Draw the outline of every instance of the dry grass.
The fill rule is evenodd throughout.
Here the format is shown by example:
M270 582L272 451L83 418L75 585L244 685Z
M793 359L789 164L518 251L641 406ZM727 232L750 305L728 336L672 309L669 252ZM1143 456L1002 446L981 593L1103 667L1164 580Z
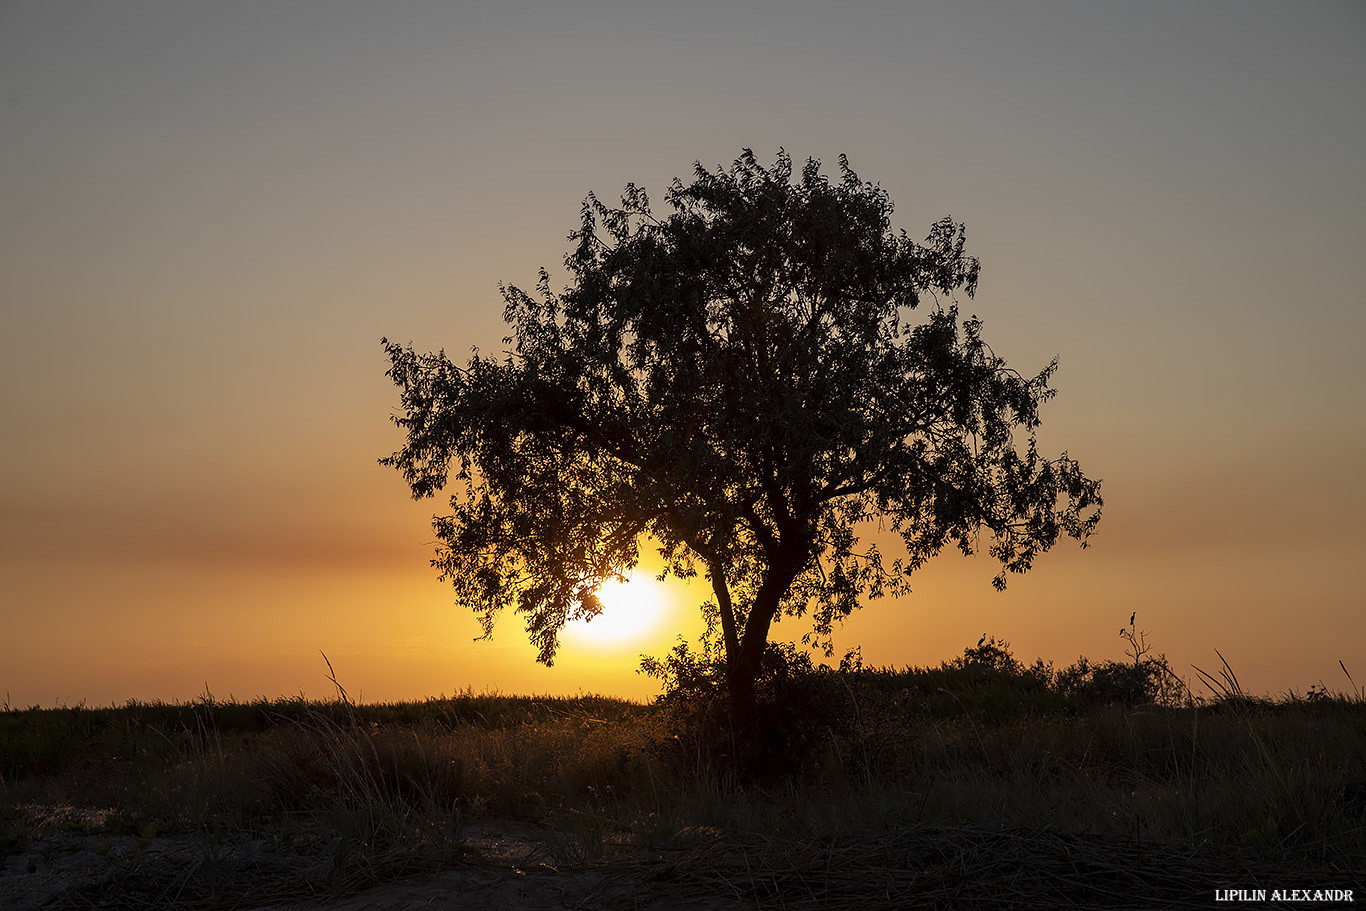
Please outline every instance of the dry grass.
M602 865L644 883L686 882L691 892L742 906L825 907L956 907L988 900L993 907L1126 906L1124 896L1142 896L1146 906L1186 907L1210 901L1193 884L1228 887L1261 873L1337 887L1359 881L1366 870L1366 702L1357 695L1138 706L1070 703L1043 711L1036 700L1008 713L971 708L996 690L950 693L936 677L936 693L848 687L858 724L810 728L809 758L786 773L742 786L666 713L612 700L534 700L472 695L408 706L283 703L279 712L202 701L191 706L100 710L105 717L4 713L0 718L44 764L42 774L15 774L13 755L0 791L0 852L47 864L43 852L68 835L119 840L120 863L53 898L50 907L252 907L264 901L343 894L405 874L480 861L469 836L472 824L503 818L528 827L534 856L564 871ZM43 724L86 747L64 758L44 746ZM36 808L65 805L102 809L99 818L41 816ZM624 852L647 850L668 862L624 862ZM159 848L171 837L180 853Z

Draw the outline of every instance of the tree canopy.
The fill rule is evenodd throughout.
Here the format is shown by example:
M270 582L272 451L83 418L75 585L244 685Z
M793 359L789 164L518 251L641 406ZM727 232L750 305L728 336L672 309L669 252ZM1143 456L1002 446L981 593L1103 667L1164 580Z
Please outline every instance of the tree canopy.
M860 180L842 155L833 180L811 159L796 173L786 152L767 168L747 149L728 169L695 166L692 182L674 181L666 193L667 213L655 214L644 190L628 183L616 208L588 196L565 263L571 283L556 293L544 268L534 292L503 285L508 349L496 358L475 351L465 366L385 340L391 378L401 391L404 446L382 462L399 470L418 498L452 485L451 514L436 518L437 567L490 633L498 615L509 608L523 617L541 661L551 663L563 625L601 610L596 587L636 566L642 546L657 547L668 573L709 579L713 596L703 609L723 651L733 694L749 699L772 622L780 615L809 617L809 638L829 650L832 628L867 598L907 591L912 572L949 545L971 555L982 545L1000 564L997 589L1065 534L1085 544L1100 519L1101 489L1069 456L1042 457L1034 439L1057 359L1030 377L1014 371L983 342L979 319L960 316L956 294L973 297L980 263L965 253L964 227L944 217L921 243L891 226L892 203L883 188ZM876 522L901 540L890 562L868 538Z

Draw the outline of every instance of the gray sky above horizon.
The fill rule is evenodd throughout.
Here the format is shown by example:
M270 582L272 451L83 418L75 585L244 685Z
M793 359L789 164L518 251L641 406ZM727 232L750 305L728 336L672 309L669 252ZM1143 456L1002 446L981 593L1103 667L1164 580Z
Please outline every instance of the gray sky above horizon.
M906 600L870 604L836 639L876 664L938 663L988 632L1010 640L1020 658L1123 657L1114 631L1132 612L1179 667L1217 665L1216 647L1254 690L1346 685L1336 661L1366 673L1366 611L1361 589L1366 303L1361 251L1366 235L1366 8L1358 3L760 3L232 4L0 2L0 479L0 686L17 705L146 698L322 692L320 648L349 686L376 698L411 698L459 688L650 693L633 655L667 646L670 634L617 654L567 653L552 671L533 666L513 616L488 644L428 568L434 501L411 503L400 478L374 461L399 446L380 336L452 353L501 347L500 281L529 287L543 264L560 283L567 236L588 191L610 200L631 180L661 203L669 180L729 162L746 146L770 163L778 148L834 166L840 153L897 201L896 224L921 237L945 214L961 221L984 269L974 311L995 351L1024 372L1061 357L1040 440L1105 480L1106 516L1092 550L1061 546L998 596L989 560L940 559Z

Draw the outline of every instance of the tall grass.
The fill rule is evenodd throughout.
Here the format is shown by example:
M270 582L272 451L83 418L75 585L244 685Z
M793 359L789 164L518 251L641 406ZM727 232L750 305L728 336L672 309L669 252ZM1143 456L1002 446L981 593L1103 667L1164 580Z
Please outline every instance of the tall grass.
M791 714L773 747L787 754L764 778L744 779L716 742L717 705L683 690L650 706L603 697L519 697L488 693L383 705L355 704L339 686L337 700L218 701L207 696L186 704L132 702L120 708L0 711L0 853L22 853L62 824L54 807L98 809L75 829L146 839L170 835L220 846L206 867L226 881L321 891L343 891L399 873L434 868L471 855L470 825L501 819L534 826L543 856L558 864L595 861L623 845L686 848L715 838L806 837L866 838L930 825L1007 832L1054 832L1240 852L1299 869L1366 871L1366 694L1319 691L1274 700L1249 698L1229 675L1203 699L1132 660L1128 679L1096 673L1108 665L1081 661L1064 671L1016 662L1005 643L986 640L938 668L872 669L852 655L838 671L791 660L779 676ZM263 855L277 860L277 879L261 873Z

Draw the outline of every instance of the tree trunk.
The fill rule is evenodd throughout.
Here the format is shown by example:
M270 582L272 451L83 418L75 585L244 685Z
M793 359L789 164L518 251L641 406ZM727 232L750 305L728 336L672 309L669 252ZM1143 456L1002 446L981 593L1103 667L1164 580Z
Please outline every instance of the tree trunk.
M733 664L739 654L739 642L733 605L725 578L723 566L717 560L709 563L709 574L717 600L723 635L724 652L728 668Z
M747 776L759 776L779 757L767 756L765 736L758 709L757 679L762 669L762 661L768 642L768 634L783 596L801 570L804 561L789 553L788 558L771 566L751 605L738 646L734 653L727 649L727 682L730 694L741 773Z

